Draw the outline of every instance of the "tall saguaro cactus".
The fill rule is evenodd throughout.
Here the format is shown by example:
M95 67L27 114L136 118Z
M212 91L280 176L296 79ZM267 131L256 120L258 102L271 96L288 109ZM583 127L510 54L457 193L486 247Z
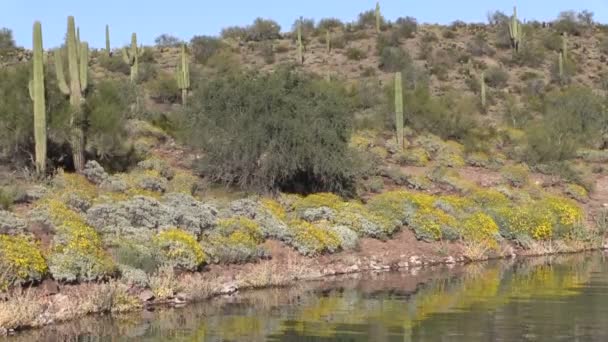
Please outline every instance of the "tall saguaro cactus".
M565 78L564 61L565 60L563 51L562 51L558 53L558 66L560 83L562 83L562 85L565 81Z
M328 54L331 53L332 41L331 43L332 38L331 31L328 29L326 32L326 49Z
M181 91L182 95L182 104L185 105L187 104L187 100L188 92L190 88L190 80L189 63L188 56L185 43L183 43L181 49L181 62L178 66L176 74L176 78L178 87Z
M482 72L480 78L480 88L481 104L482 108L484 108L485 109L487 104L486 97L486 89L485 76L485 72Z
M381 32L381 11L380 4L378 1L376 4L375 12L376 28L376 32L379 33Z
M404 147L404 113L403 104L402 81L402 76L401 72L397 72L395 75L394 87L395 91L395 112L396 116L395 120L396 130L397 143L402 150Z
M297 53L298 63L304 64L304 55L303 57L304 50L302 38L302 25L303 19L304 18L300 17L297 28Z
M44 174L46 170L47 138L46 123L45 87L44 80L44 58L41 22L34 22L33 33L33 79L29 85L30 96L33 102L34 120L35 157L36 170L40 174Z
M509 23L509 32L511 41L511 45L515 53L519 52L520 47L523 37L522 25L521 24L517 17L517 9L518 8L514 7L513 14Z
M137 45L137 37L136 33L132 33L131 44L130 49L123 48L122 56L124 61L131 67L130 72L130 77L132 82L136 82L138 74L139 68L139 57L141 57L143 53L143 48L139 48Z
M562 38L562 46L561 50L563 55L564 60L566 60L568 57L568 36L567 32L564 32Z
M89 50L87 42L81 42L77 39L77 35L75 27L74 17L68 17L67 47L69 80L66 79L63 69L63 61L60 49L55 52L55 66L58 85L61 92L70 97L71 111L70 123L71 133L71 142L74 166L78 172L84 169L85 158L84 153L85 143L84 134L82 126L82 105L84 102L84 97L88 84L88 68Z
M105 38L106 54L109 55L111 54L110 34L110 30L109 25L106 25L105 30Z

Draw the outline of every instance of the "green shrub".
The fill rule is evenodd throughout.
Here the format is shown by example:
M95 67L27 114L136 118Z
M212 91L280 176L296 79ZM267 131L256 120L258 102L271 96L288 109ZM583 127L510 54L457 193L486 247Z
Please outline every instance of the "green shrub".
M487 85L491 87L500 89L506 86L509 79L509 74L503 69L499 67L490 67L485 73L485 78Z
M150 92L150 97L159 103L168 103L170 104L179 102L181 99L181 91L178 87L178 85L174 75L167 73L162 73L159 77L148 84L148 88Z
M384 32L379 34L376 39L376 52L378 56L381 56L385 48L390 47L396 48L400 48L400 37L398 31L391 31L389 32Z
M335 18L325 18L320 20L317 24L317 34L321 35L327 31L327 30L334 31L338 29L343 28L344 26L343 22L339 19Z
M261 49L261 54L263 59L266 64L272 64L276 61L275 56L274 49L272 41L264 41L266 42L262 42Z
M105 54L99 55L99 63L101 67L111 72L124 74L125 75L129 75L130 71L130 66L123 61L122 57L115 55L109 56Z
M162 34L156 38L155 39L155 43L157 47L162 48L177 47L181 45L182 44L182 40L177 37L167 34Z
M404 69L413 63L412 59L408 53L402 49L397 47L385 47L382 51L380 58L380 69L386 72L395 72L400 71Z
M562 33L560 32L548 32L542 36L542 43L545 48L546 49L555 52L560 52L562 48Z
M395 24L400 37L405 39L409 39L414 37L418 29L418 24L416 19L412 17L407 17L403 18L401 17L396 20Z
M280 33L281 27L278 23L274 21L261 18L257 18L252 25L247 28L247 34L246 41L256 41L271 40L280 38Z
M304 18L296 19L292 26L291 34L294 41L297 40L298 25L301 27L302 40L305 42L309 41L312 36L316 33L315 27L315 23L314 19Z
M347 59L352 60L359 61L366 58L367 56L365 52L357 48L353 47L347 49L346 53Z
M223 44L221 40L215 37L207 36L195 36L190 40L190 45L193 58L198 63L202 64L206 64L212 56L214 56L217 52L223 48Z
M602 98L586 87L574 86L561 90L556 90L546 95L545 100L543 118L539 123L527 127L528 144L525 158L533 163L542 163L565 160L575 156L578 149L582 146L599 144L603 141L601 128L607 120L608 114L602 104Z
M566 32L571 35L575 35L577 36L581 34L584 28L583 23L579 19L575 11L562 11L558 16L557 20L553 24L553 29L557 32L561 33Z
M348 191L352 189L354 177L357 171L353 166L353 157L348 148L352 120L344 89L336 82L329 83L289 68L282 68L271 74L250 73L225 74L206 82L194 95L192 106L183 117L185 140L196 146L203 147L206 153L199 166L203 174L217 182L251 189L266 190L280 189L299 192L326 191Z
M489 45L486 33L480 32L474 36L474 38L467 43L467 51L472 55L477 57L486 56L491 56L495 55L496 51Z
M515 187L522 187L528 184L529 180L529 168L525 165L520 164L514 165L506 166L502 168L501 173L502 177L511 185Z
M571 83L574 76L577 72L577 68L576 64L572 59L568 58L563 60L563 75L560 75L559 61L559 57L557 55L553 58L553 62L550 69L551 73L551 78L554 82L562 85L566 85Z
M13 34L11 30L7 28L0 28L0 55L4 52L8 50L14 49L16 47L15 42L13 38Z
M376 17L375 10L373 9L360 13L358 16L357 24L358 28L362 29L365 28L375 28L376 26ZM380 25L382 29L386 24L386 22L383 16L381 14L380 19Z
M248 28L236 26L230 26L232 27L227 27L222 29L220 35L222 39L234 39L238 41L245 40L248 34L247 29Z
M539 44L534 42L528 44L517 53L513 57L513 62L520 66L525 66L533 68L537 68L543 65L546 59L544 47Z

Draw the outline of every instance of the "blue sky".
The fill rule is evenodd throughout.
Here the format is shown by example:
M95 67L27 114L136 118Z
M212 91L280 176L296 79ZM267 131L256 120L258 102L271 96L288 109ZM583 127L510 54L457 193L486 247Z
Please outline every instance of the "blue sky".
M300 16L317 19L328 17L336 17L346 21L353 21L361 11L375 7L375 0L224 0L216 1L194 0L0 0L0 26L12 29L18 44L30 47L32 25L35 20L42 21L45 48L60 45L65 33L67 15L74 15L81 32L81 38L87 41L94 47L102 47L105 43L104 32L106 23L111 26L112 46L121 46L129 42L131 32L137 32L141 42L150 45L159 34L168 33L188 40L195 35L216 35L224 27L234 25L248 25L258 16L277 20L284 30L289 29L296 18ZM425 23L449 23L457 19L469 22L485 22L488 11L500 10L510 13L514 5L518 5L519 17L544 21L554 19L560 11L588 9L595 13L596 20L608 24L608 0L528 0L524 1L502 0L489 1L485 0L383 0L381 4L383 13L390 20L402 16L412 16Z

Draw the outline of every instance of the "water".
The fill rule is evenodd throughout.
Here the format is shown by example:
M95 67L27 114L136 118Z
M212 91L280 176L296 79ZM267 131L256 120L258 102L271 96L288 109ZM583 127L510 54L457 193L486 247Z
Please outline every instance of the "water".
M419 270L415 274L391 273L361 275L351 278L303 284L289 289L277 289L244 293L236 297L198 304L179 309L169 309L120 317L91 317L75 322L25 333L8 340L15 341L287 341L293 342L314 341L536 341L608 341L608 263L602 253L512 261L505 261L460 267Z

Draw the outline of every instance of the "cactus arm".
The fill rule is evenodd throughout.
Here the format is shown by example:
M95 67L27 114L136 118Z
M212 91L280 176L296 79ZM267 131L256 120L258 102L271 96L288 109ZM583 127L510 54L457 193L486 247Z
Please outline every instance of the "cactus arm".
M88 43L84 42L80 44L80 59L79 63L80 69L79 73L80 81L80 89L81 93L84 93L88 86L88 70L89 50Z
M400 72L396 72L395 75L395 86L394 84L395 92L395 111L396 119L395 117L396 131L397 143L402 150L404 147L404 115L403 104L402 81L402 76Z
M485 78L485 74L486 73L482 72L480 77L481 91L480 90L481 96L481 105L485 110L487 102L486 101L486 89Z
M59 89L65 95L70 95L70 89L67 84L63 67L63 61L60 49L57 49L54 54L54 61L56 77Z
M380 21L381 11L379 2L377 2L375 11L376 27L376 32L379 33L381 32L381 19Z

